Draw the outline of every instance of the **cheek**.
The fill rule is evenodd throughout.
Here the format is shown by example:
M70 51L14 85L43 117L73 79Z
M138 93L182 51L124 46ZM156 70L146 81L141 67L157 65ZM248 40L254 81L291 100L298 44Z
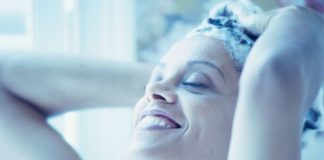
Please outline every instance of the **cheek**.
M209 98L203 97L195 96L186 101L186 104L182 104L183 109L185 114L188 121L189 126L185 136L188 144L194 143L197 150L204 147L204 155L211 154L218 157L226 157L230 140L231 133L232 127L232 122L234 110L235 106L232 105L236 103L232 103L230 98L225 98L220 96L208 97Z
M137 123L136 122L136 120L140 112L147 106L148 102L147 98L143 97L135 104L135 105L133 109L133 124Z
M196 134L213 135L226 134L230 134L235 106L235 102L230 98L224 98L219 96L207 97L209 98L196 96L197 97L191 97L184 105L183 103L185 113L189 124L189 127L196 131L200 131Z

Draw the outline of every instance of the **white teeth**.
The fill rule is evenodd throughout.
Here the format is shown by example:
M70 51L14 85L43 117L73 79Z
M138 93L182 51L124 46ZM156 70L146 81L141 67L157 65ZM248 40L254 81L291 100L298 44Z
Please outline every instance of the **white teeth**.
M137 127L140 129L148 129L156 127L168 129L173 128L171 124L162 118L154 116L147 116L143 118L139 123Z

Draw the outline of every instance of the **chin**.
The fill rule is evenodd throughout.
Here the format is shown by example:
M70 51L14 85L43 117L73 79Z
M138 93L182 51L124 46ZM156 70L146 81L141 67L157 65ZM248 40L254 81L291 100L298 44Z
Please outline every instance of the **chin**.
M178 143L177 145L175 140L171 142L169 141L164 139L164 141L152 141L147 140L145 141L141 141L137 139L133 139L131 144L127 152L127 160L190 160L182 153L182 149Z
M170 155L163 152L150 152L149 150L145 150L135 149L133 148L128 151L126 160L177 160L175 159L179 160L179 158L178 158L174 158L177 156ZM184 159L182 158L180 158L180 159Z

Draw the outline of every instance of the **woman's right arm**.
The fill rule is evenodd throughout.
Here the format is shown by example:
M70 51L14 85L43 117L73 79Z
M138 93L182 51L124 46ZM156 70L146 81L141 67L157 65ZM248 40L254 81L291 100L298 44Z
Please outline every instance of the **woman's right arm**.
M45 160L79 160L80 158L73 148L66 143L60 135L48 125L46 119L51 115L57 114L72 110L95 106L130 105L136 101L141 95L152 66L136 63L113 62L97 58L56 55L44 55L40 54L34 55L10 54L6 55L0 53L0 142L0 159L22 159Z
M9 160L59 160L79 160L80 158L76 152L72 148L72 147L65 142L60 134L59 134L52 128L47 124L45 115L35 108L35 106L31 104L20 100L16 97L5 91L1 85L0 90L0 155L0 159Z
M143 94L143 88L149 76L152 66L147 64L121 62L115 61L110 61L106 59L91 57L68 56L55 54L51 55L37 54L26 55L20 54L2 55L0 62L0 82L4 90L11 95L16 97L21 100L31 103L37 107L37 109L49 115L61 113L67 111L79 109L86 107L101 106L129 106L135 103Z

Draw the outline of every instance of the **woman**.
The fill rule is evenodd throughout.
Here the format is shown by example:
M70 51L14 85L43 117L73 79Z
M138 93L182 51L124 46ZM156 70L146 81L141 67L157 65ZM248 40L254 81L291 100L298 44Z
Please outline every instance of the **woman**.
M267 13L255 14L255 9L250 10L246 4L231 2L225 2L218 5L207 20L196 30L174 45L154 70L146 87L144 95L135 106L134 134L129 153L129 159L161 160L166 159L240 159L247 160L287 159L296 160L300 159L300 133L304 115L314 99L323 80L323 39L323 19L313 10L301 7L290 7ZM42 81L25 86L27 78L18 74L29 70L18 65L23 61L9 56L2 67L1 115L0 126L2 131L0 134L1 148L3 158L10 159L79 159L75 152L62 141L47 125L44 117L75 108L66 106L77 106L111 104L111 100L116 100L112 103L123 102L124 97L120 89L116 89L116 94L100 94L106 92L99 89L105 81L114 82L108 77L121 76L107 65L102 62L89 68L78 62L56 69L46 62L48 77L44 76L40 62L33 67L32 78L40 79L45 77L46 81ZM73 82L80 77L85 86L98 89L91 93L75 90ZM47 91L63 90L68 100ZM140 92L137 87L134 92L129 93L131 100ZM139 76L134 83L143 83L146 79ZM53 78L66 83L60 86L53 82ZM46 88L32 85L45 82ZM260 36L255 43L253 38ZM143 77L148 72L142 71ZM118 71L126 71L125 67ZM116 86L109 84L108 88ZM92 77L102 77L97 79Z

